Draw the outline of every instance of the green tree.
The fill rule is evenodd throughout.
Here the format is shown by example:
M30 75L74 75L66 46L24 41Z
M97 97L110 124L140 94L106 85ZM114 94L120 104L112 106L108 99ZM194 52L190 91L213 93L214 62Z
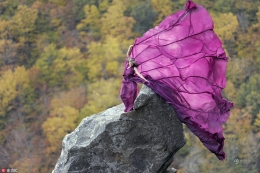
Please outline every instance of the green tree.
M120 43L119 43L118 39L112 37L108 37L106 41L103 44L99 42L93 42L87 47L88 49L88 57L87 61L88 75L89 79L94 80L102 78L107 79L111 77L119 76L120 72L120 66L119 62L123 62L125 60L124 55L122 52Z
M260 131L260 113L258 113L256 117L256 119L254 123L255 127L256 125L257 131Z
M88 85L87 90L87 97L88 101L86 105L81 109L80 114L80 120L84 118L93 114L95 114L120 103L119 92L121 84L121 80L119 79L113 78L107 79L109 80L102 79Z
M254 53L254 64L253 64L255 68L256 73L259 73L260 71L260 47L259 49L260 44L260 40L259 40L260 38L259 33L260 35L260 7L259 5L257 14L256 17L257 15L257 20L258 22L254 25L253 25L251 30L249 30L251 35L253 36L250 36L254 38L255 39L251 39L251 43L250 48L248 48L251 54Z
M75 48L71 49L62 48L60 49L56 49L56 47L53 43L45 48L39 59L36 62L35 66L40 69L41 69L41 73L42 75L41 80L45 81L48 86L52 87L56 86L60 86L66 88L71 88L81 83L84 78L84 76L78 71L77 67L79 67L83 61L83 56L79 50L79 49Z
M254 60L250 58L239 58L233 57L235 58L230 58L228 63L227 70L227 79L235 85L233 86L237 89L239 88L241 84L245 83L248 79L254 72L253 68L252 70L253 63L254 65ZM251 70L250 68L251 66Z
M0 18L2 18L7 19L13 16L14 15L19 4L19 0L4 0L6 1L1 1L0 4L2 7L3 11L1 12L3 15L2 14Z
M136 22L134 25L133 30L135 32L139 34L139 35L144 33L146 31L153 27L155 22L157 18L157 14L155 10L152 7L150 3L142 2L144 3L139 4L135 6L130 14L133 17Z
M0 34L0 43L3 47L2 51L1 49L2 56L0 59L0 65L4 65L15 64L24 65L26 66L29 61L30 57L30 53L31 47L29 44L32 40L31 41L32 32L34 31L35 27L35 22L37 18L37 13L39 12L35 9L32 9L24 5L19 5L14 15L9 17L8 19L4 19L0 20L0 27L1 25Z
M0 67L5 66L3 65L8 65L17 63L19 61L17 57L17 55L18 51L16 51L20 48L20 44L18 43L16 43L11 40L9 40L1 39L0 42Z
M77 29L81 31L83 30L84 31L89 32L92 36L96 37L100 36L100 26L101 28L100 19L101 16L98 9L95 5L88 6L90 5L86 5L84 8L84 10L86 17L83 19L81 21L77 26Z
M98 6L98 3L101 1L91 0L73 0L74 5L73 9L74 17L75 15L75 20L78 21L82 20L85 16L83 8L87 5L92 6L90 5L94 5ZM103 3L104 0L102 0Z
M237 102L238 106L242 107L242 108L246 107L250 109L252 111L250 111L253 117L252 121L254 121L256 117L256 116L259 112L260 108L260 99L259 101L260 94L259 96L260 90L260 75L258 74L254 74L256 75L251 76L248 82L247 83L243 83L240 87L237 94Z
M158 14L157 20L154 23L154 25L158 25L159 23L160 22L166 17L171 14L172 14L172 10L174 6L174 3L170 0L163 0L165 1L159 0L151 0L151 4L153 8Z
M35 29L35 22L37 18L37 10L26 7L28 6L19 5L15 14L11 19L9 29L11 33L14 37L18 39L20 37L26 37L26 33L27 34Z

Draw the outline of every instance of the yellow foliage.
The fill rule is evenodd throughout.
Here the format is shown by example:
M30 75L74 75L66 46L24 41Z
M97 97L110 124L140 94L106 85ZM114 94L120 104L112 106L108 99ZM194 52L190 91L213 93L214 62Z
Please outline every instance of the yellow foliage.
M239 151L238 156L240 158L250 158L250 155L255 151L253 151L256 147L258 145L255 139L255 135L252 132L252 124L251 126L252 119L252 115L248 112L250 112L249 109L251 108L245 109L241 109L235 108L231 110L231 114L229 118L225 127L224 131L226 134L226 139L230 139L234 140L231 144L230 142L225 144L227 149L232 150L233 147L238 147Z
M61 146L61 142L65 135L69 133L74 130L77 124L76 123L78 118L79 112L78 110L72 107L68 106L62 106L64 107L60 107L52 109L50 113L50 117L43 123L42 127L44 134L48 140L50 144L50 145L46 150L47 153L52 153L58 151L58 150Z
M109 6L109 0L103 0L101 1L103 2L99 3L99 7L98 7L101 12L103 12L107 10Z
M1 38L5 38L6 34L8 33L8 29L7 29L9 25L9 21L4 20L0 20L0 36Z
M26 38L22 36L21 35L18 39L20 44L22 44L22 45L26 42Z
M89 50L89 58L87 60L87 68L89 69L88 78L92 79L99 78L103 76L105 75L103 74L102 73L102 69L105 67L103 67L105 64L106 63L104 53L103 54L104 50L102 48L102 44L100 43L92 42L92 43L87 46L87 47Z
M78 88L74 88L66 92L65 91L60 93L54 97L51 101L51 110L49 116L42 126L44 133L50 144L50 145L51 146L47 147L47 152L49 153L58 151L60 146L61 146L61 141L64 136L68 133L75 129L79 117L79 113L78 109L82 107L86 102L86 92L84 87L80 87Z
M44 78L50 86L54 86L59 84L62 82L63 85L69 88L71 88L77 86L84 78L81 73L77 72L77 68L83 61L83 55L78 48L67 49L67 48L56 49L56 45L52 44L51 44L44 48L44 51L41 56L36 62L35 66L39 68L40 68Z
M234 34L237 30L239 25L238 22L237 17L231 13L211 13L212 19L213 17L214 25L214 30L218 36L219 36L221 40L230 40L234 39Z
M233 83L229 80L227 80L226 84L226 88L224 89L224 93L228 100L236 101L235 100L237 92L235 87Z
M173 13L172 9L173 7L174 6L172 1L170 0L151 0L151 1L152 6L156 12L158 12L159 15L158 15L157 19L154 23L154 25L160 24L158 23L161 22L164 18Z
M85 15L86 15L85 19L82 19L80 23L77 25L77 29L80 30L85 27L89 25L92 27L94 27L98 28L100 25L100 20L99 22L100 14L98 8L94 5L88 6L90 5L86 5L84 8Z
M43 2L37 0L35 1L34 1L31 7L33 9L39 9L42 5L43 7Z
M251 127L251 123L252 117L248 110L235 108L233 109L232 109L224 131L225 131L225 133L231 134L237 136L239 140L245 140L247 137L247 133L250 131ZM244 128L241 128L242 127Z
M80 118L83 118L99 112L116 105L120 103L119 93L121 84L121 80L119 79L115 79L111 78L107 80L102 79L92 84L88 85L88 89L87 93L89 102L81 109L80 115Z
M259 133L260 131L260 112L259 112L256 117L256 119L254 123L254 124L258 129Z
M23 88L28 85L29 81L28 74L26 70L23 66L18 66L15 70L13 74L14 76L14 78L19 86L17 86L18 88L21 87Z
M69 91L65 91L60 93L52 99L51 104L51 108L54 109L61 107L68 106L75 107L73 108L79 109L84 106L84 105L86 102L86 91L85 87L78 87L76 88L70 89Z
M105 39L107 36L111 36L119 38L119 40L129 39L129 38L133 37L132 29L135 22L135 20L131 17L124 16L124 12L126 9L126 7L124 3L120 0L113 0L112 5L110 5L106 13L102 16L101 21L101 29L102 35Z
M121 49L121 45L118 39L109 36L103 44L99 42L100 43L93 42L87 46L89 54L87 61L87 67L89 70L88 77L91 79L102 78L106 78L112 76L117 76L122 73L119 70L119 62L125 61L124 60L124 54L123 54Z
M67 70L69 70L68 77L63 80L65 84L68 88L72 88L78 85L79 85L79 83L83 81L84 77L81 73L78 72L76 68L81 64L83 60L83 56L79 49L76 48L70 49L63 48L59 50L59 55L57 59L53 61L52 68L54 73L61 73Z
M116 61L111 61L113 62L108 62L106 65L106 66L105 70L109 72L111 74L117 74L118 72L119 63Z
M14 99L17 94L17 90L16 92L15 88L17 84L14 78L13 74L11 70L5 72L3 76L1 77L0 82L0 96L1 100L0 105L0 115L4 117L5 109L8 105L10 101Z
M47 46L46 46L43 51L43 53L42 53L40 58L36 61L36 67L38 67L42 69L48 69L48 67L53 61L53 60L57 58L58 54L58 50L56 50L56 46L55 44L51 44Z
M44 50L49 44L49 38L47 34L45 33L41 34L40 36L40 34L36 36L36 39L35 44L38 50L43 51L44 51Z
M97 7L94 5L88 6L90 5L86 5L84 8L85 15L86 17L80 21L76 28L79 30L86 30L93 36L99 36L100 34L100 32L99 31L101 26L100 21L100 16L101 16L99 11Z
M4 20L0 20L0 39L2 51L1 49L0 61L1 60L5 62L5 64L9 64L17 62L18 58L20 60L24 58L20 53L20 57L15 55L20 51L19 49L23 47L28 38L27 34L35 29L35 22L37 18L37 13L39 12L35 9L28 8L27 6L21 5L17 8L15 15L12 17L8 17L8 19Z
M243 58L241 59L235 58L231 59L229 59L229 62L227 68L227 78L233 83L236 88L238 87L238 84L242 83L245 79L245 78L249 76L251 72L249 71L247 67L249 67L253 62L253 60L248 58Z
M23 89L29 86L29 81L28 74L25 68L23 67L18 67L12 72L11 70L5 71L1 77L0 75L0 116L4 116L6 110L10 109L9 104L17 95Z
M61 19L60 19L54 18L56 19L52 19L50 23L52 25L50 26L56 27L60 26L62 22Z
M25 156L20 159L15 161L15 162L10 165L11 168L16 169L20 172L35 172L35 173L39 171L39 168L42 163L40 163L40 157L36 156L28 156L30 157Z
M35 9L28 8L27 6L21 5L19 5L17 11L10 21L10 25L9 28L11 32L14 36L19 36L29 32L35 29L35 22L37 18L37 13L39 12Z

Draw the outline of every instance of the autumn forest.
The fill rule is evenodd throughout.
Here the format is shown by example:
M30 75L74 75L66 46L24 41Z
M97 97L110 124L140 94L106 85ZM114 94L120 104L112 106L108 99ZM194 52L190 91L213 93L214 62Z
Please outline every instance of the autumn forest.
M121 103L119 95L126 52L129 46L148 29L158 25L163 18L183 8L186 0L0 0L0 144L0 168L16 168L22 173L47 173L53 170L61 151L61 142L65 135L73 131L84 118ZM260 51L260 0L194 0L194 2L202 5L207 8L215 24L215 31L221 39L229 59L227 71L227 85L223 93L224 97L232 101L235 105L227 122L224 126L226 161L220 161L202 145L198 139L184 126L187 143L174 157L173 167L177 168L179 173L201 172L250 173L256 173L260 171Z

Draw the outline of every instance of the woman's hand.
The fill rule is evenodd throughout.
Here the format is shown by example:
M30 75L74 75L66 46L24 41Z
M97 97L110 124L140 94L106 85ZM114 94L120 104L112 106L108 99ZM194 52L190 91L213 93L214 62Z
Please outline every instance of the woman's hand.
M147 82L150 82L148 80L144 78L144 76L140 73L136 67L134 67L134 70L137 75L141 78Z

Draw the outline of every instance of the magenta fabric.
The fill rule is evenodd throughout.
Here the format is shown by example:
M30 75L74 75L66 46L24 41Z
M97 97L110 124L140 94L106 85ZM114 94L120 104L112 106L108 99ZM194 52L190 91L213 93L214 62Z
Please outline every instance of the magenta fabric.
M137 82L144 83L173 106L179 119L193 132L208 149L216 155L219 160L225 160L225 154L223 150L224 140L222 124L226 122L230 113L230 109L234 104L222 97L222 91L225 87L226 83L226 67L228 60L222 46L221 42L213 30L214 26L213 22L209 14L201 5L188 1L185 9L168 16L157 26L149 30L141 37L136 39L133 47L130 53L130 57L135 59L138 65L138 71L150 82L146 82L136 75L133 68L127 69L128 65L128 60L125 65L124 77L120 93L121 98L125 106L125 112L132 111L134 101L137 96Z

